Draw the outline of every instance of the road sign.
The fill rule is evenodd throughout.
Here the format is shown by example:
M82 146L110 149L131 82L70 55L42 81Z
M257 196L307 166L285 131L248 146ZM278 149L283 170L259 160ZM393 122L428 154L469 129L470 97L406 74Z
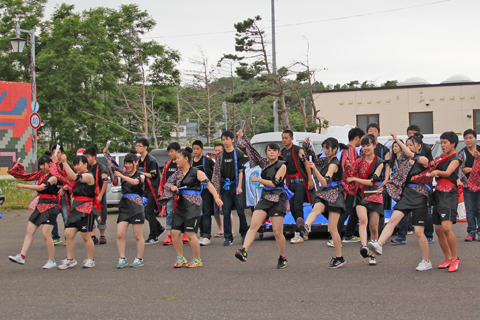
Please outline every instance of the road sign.
M38 113L32 113L30 117L30 125L31 125L34 130L35 128L35 130L39 128L41 123L41 119Z
M39 103L37 101L33 101L31 105L31 108L33 113L37 113L39 109Z

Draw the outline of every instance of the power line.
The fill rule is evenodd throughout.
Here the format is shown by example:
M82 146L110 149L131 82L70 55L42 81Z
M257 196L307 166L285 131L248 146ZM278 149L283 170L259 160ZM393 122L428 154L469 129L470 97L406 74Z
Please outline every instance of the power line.
M389 13L393 12L407 10L427 6L435 5L451 1L452 0L442 0L433 2L429 3L411 6L379 11L367 13L346 16L327 19L305 22L295 23L275 26L278 28L283 27L287 27L319 23L335 21L349 19L358 18L362 17ZM192 34L177 35L167 36L143 37L142 39L172 38L191 37L198 36L212 35L221 34L234 33L237 31L222 31L218 32L212 32Z

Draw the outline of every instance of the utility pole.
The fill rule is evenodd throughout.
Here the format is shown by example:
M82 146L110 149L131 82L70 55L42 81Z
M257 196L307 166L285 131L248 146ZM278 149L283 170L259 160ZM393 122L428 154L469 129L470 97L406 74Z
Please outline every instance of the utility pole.
M271 0L271 5L272 27L272 55L273 69L273 73L276 74L276 52L275 31L275 14L274 1L276 0ZM277 132L279 131L278 110L277 102L277 98L275 98L273 106L274 124L274 131Z

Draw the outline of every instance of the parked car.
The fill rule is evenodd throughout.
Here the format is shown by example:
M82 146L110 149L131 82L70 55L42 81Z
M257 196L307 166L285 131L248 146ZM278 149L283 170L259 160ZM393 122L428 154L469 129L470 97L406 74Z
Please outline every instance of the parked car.
M266 157L265 152L266 146L270 143L276 143L282 150L284 147L282 141L282 132L271 132L269 133L264 133L255 135L251 139L251 143L254 148L260 153L262 157ZM328 138L328 136L323 134L312 133L304 132L294 132L294 138L293 143L297 145L301 145L305 138L309 137L312 144L317 154L321 153L322 149L322 144L324 140Z
M107 206L118 206L119 203L122 197L121 188L121 183L120 178L116 177L111 177L113 180L107 186L106 196L107 202ZM111 153L115 160L119 165L122 169L124 165L124 160L126 153ZM103 154L97 154L97 161L102 164L108 168L107 160L105 158Z
M163 148L159 149L155 149L150 152L151 155L156 159L159 166L160 174L163 169L166 162L170 160L170 158L168 155L167 149L166 148ZM210 153L213 154L214 152L214 147L204 147L203 155L204 154Z
M3 204L5 200L5 197L2 192L1 187L0 189L0 205L4 205Z

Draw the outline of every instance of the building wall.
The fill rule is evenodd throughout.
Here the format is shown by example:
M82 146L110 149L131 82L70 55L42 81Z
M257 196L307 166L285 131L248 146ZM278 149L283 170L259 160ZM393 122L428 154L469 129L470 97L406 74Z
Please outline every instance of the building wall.
M468 128L474 128L474 120L473 109L480 109L480 82L470 84L434 85L407 87L395 87L391 89L363 89L343 91L331 91L314 94L315 104L320 110L320 116L328 120L331 126L357 125L357 115L374 114L379 114L379 123L382 136L387 135L392 131L403 134L409 125L409 112L433 112L433 133L441 133L445 131L453 131L459 134Z
M29 118L31 114L31 84L27 83L8 82L0 81L0 175L6 175L14 160L20 157L22 163L25 167L26 172L32 172L32 158L33 154L32 141L32 130L29 123Z

